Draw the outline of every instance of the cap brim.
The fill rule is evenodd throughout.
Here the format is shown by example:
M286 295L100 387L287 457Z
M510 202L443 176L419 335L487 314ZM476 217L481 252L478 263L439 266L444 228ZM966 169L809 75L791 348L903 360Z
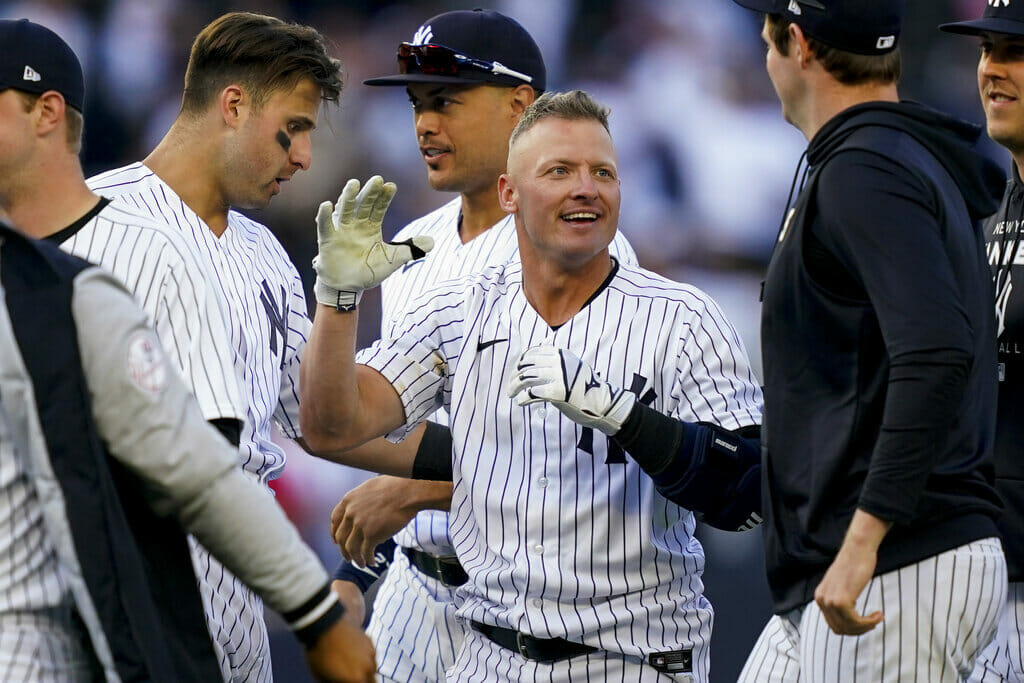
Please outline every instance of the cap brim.
M939 26L940 30L951 33L965 35L977 35L987 32L1014 35L1024 35L1024 22L1015 20L991 17L976 20L943 24Z
M371 78L363 81L363 85L374 86L400 86L415 83L467 84L476 84L492 82L489 74L481 72L481 78L475 78L468 76L444 76L419 73L402 74Z
M777 0L732 0L737 4L747 9L758 12L769 13L775 13L780 11L780 2Z

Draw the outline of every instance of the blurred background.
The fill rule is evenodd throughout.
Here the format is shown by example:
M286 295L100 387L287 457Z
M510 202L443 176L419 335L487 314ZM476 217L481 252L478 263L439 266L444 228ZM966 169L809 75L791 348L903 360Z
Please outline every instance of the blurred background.
M160 139L177 113L190 44L201 28L224 11L245 9L313 25L326 36L345 73L346 88L339 107L326 110L315 135L312 170L298 174L268 210L252 214L276 232L310 288L313 280L310 262L315 252L314 211L321 200L336 197L346 179L379 173L400 187L385 226L386 234L452 198L430 190L416 145L409 104L401 88L368 88L362 79L395 72L395 48L429 18L444 11L485 6L513 16L534 35L547 61L549 90L584 88L612 108L611 125L620 158L623 198L620 228L633 243L642 266L701 287L717 300L737 328L759 373L759 285L785 205L795 166L807 142L785 122L765 72L759 18L726 0L494 0L490 2L367 0L218 1L214 0L0 0L0 18L26 17L55 29L81 57L87 78L84 160L87 175L143 158ZM976 41L937 32L938 23L980 16L986 0L907 0L908 16L902 41L904 62L902 95L979 123L983 121L975 84ZM731 534L700 529L707 555L705 589L717 612L712 649L712 681L734 681L769 612L759 533ZM281 504L331 569L341 557L328 536L329 511L347 490L370 476L293 451L285 474L274 483ZM296 643L275 623L274 658L277 681L308 682ZM371 292L364 306L362 345L369 344L378 328L372 312L378 303ZM1007 165L994 144L984 143L985 152Z

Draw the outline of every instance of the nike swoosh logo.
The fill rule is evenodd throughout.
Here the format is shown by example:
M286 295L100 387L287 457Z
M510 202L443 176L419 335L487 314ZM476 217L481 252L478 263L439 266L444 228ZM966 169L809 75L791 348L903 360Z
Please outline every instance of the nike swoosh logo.
M505 342L509 339L497 339L484 342L478 342L478 352L482 351L498 343Z

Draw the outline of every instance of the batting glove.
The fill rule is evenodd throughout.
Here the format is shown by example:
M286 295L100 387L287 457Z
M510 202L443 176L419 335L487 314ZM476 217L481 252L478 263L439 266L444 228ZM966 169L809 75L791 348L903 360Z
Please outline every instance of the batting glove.
M570 352L547 345L539 345L526 350L521 356L507 390L508 395L521 407L544 401L554 405L559 411L578 424L596 429L610 437L619 432L635 404L636 396L631 392L618 389L596 376L592 369Z
M396 192L395 183L385 183L380 176L372 176L361 189L359 180L350 179L344 187L335 205L328 200L320 204L316 218L319 252L312 262L317 276L314 291L318 302L342 310L354 310L363 291L377 285L406 262L423 256L434 246L431 237L419 236L399 243L383 242L382 224L386 211Z

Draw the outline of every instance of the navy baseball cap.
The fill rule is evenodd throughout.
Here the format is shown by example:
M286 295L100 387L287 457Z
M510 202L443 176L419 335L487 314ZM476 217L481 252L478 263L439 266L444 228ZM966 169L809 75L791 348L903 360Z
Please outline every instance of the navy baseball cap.
M409 42L400 44L398 51L399 74L366 79L363 84L374 86L394 86L412 83L449 83L470 84L489 83L508 86L528 84L540 92L546 88L546 70L539 47L530 35L518 22L496 11L480 9L452 11L438 15L423 23Z
M778 14L789 22L796 23L805 34L828 46L851 53L865 55L878 55L887 53L896 48L901 28L904 9L904 0L733 0L738 4L749 9L769 14Z
M84 77L80 62L69 46L52 30L25 19L0 21L0 90L11 89L37 94L52 90L60 92L68 105L82 113L84 97Z
M942 30L952 33L968 35L977 35L983 32L987 32L1014 35L1024 35L1024 2L1001 1L988 2L981 19L943 24L938 27Z

